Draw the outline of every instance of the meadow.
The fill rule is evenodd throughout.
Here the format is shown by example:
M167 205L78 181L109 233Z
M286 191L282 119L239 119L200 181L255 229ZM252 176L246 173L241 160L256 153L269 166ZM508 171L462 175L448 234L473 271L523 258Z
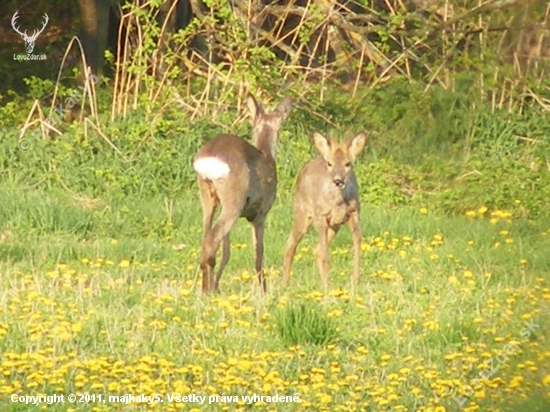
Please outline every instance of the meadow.
M334 132L364 127L369 135L368 149L355 166L361 188L361 280L355 288L350 286L352 256L349 229L343 228L331 245L330 289L324 291L312 256L317 234L312 230L299 245L288 290L281 287L282 252L291 226L294 177L302 163L314 154L307 135L314 126L302 123L303 112L298 101L291 121L283 127L278 154L279 194L267 221L265 261L269 292L262 296L253 269L253 256L248 223L239 220L231 235L231 257L217 294L202 296L197 256L201 233L201 212L190 160L197 147L221 129L219 125L185 122L175 114L167 116L144 143L142 131L150 126L141 118L106 125L121 154L112 150L100 137L86 136L76 127L53 140L34 141L26 152L17 147L17 131L4 126L1 153L3 167L0 188L0 409L14 411L206 410L325 411L546 411L550 406L550 346L548 339L550 291L550 224L549 215L548 122L535 110L515 117L505 112L482 115L467 123L471 112L463 111L463 129L432 121L410 129L402 140L403 124L361 119ZM17 396L65 395L64 403L23 404ZM448 143L426 145L447 134ZM246 122L233 130L246 137ZM68 402L67 394L77 394L77 402ZM366 103L367 111L384 110ZM153 397L136 399L124 395ZM420 125L424 116L413 118Z
M89 88L83 86L84 54L72 36L80 29L76 2L40 0L20 12L31 24L33 14L65 12L74 25L52 21L35 47L49 59L42 62L12 62L12 53L22 53L23 43L13 30L0 46L0 115L0 411L273 411L546 412L550 410L550 84L548 80L548 2L540 0L510 1L338 1L276 2L210 1L179 2L189 9L185 27L166 29L177 2L136 0L118 10L121 28ZM231 233L231 256L216 294L202 295L198 255L203 223L191 159L201 144L220 132L250 137L244 101L247 91L269 105L288 95L294 99L292 112L281 128L277 155L278 195L266 222L264 259L268 293L262 294L255 275L249 224L240 219ZM288 288L283 288L281 269L285 243L292 224L292 194L298 170L315 153L309 138L314 130L338 136L365 131L369 142L354 166L360 188L362 239L360 281L351 287L352 241L346 226L330 244L332 265L328 290L323 290L312 253L318 236L312 229L298 247ZM55 116L54 129L45 125Z

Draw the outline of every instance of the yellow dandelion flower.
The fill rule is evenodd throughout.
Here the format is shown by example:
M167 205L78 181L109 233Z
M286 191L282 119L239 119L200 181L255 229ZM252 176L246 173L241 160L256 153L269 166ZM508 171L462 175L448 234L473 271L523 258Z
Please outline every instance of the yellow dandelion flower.
M357 352L359 352L361 354L368 354L368 349L367 349L362 345L361 345L357 348Z
M337 309L335 309L327 313L327 317L329 318L336 317L340 317L342 315L342 311Z
M124 268L128 268L130 266L130 262L127 260L125 259L121 261L120 260L119 267Z

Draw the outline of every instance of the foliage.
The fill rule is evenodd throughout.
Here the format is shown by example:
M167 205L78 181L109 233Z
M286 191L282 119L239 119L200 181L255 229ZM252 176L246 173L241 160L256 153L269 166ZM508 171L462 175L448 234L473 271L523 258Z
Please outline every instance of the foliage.
M337 337L336 324L331 320L320 306L314 303L309 303L301 302L288 304L274 314L277 334L283 343L288 346L309 344L318 345L325 345L334 342Z
M426 2L365 2L340 4L327 14L319 1L266 5L260 12L245 2L201 1L190 24L175 33L163 33L158 21L160 1L137 2L124 8L125 49L109 58L115 76L100 78L96 92L97 114L88 106L75 108L48 136L19 135L36 98L47 117L54 89L62 99L79 86L78 73L68 66L59 85L44 76L25 76L26 93L6 92L0 112L0 393L0 407L14 409L9 395L49 393L246 395L296 393L302 401L295 410L455 410L463 389L473 388L464 409L548 410L548 365L548 257L550 194L550 93L544 52L537 56L524 49L541 31L546 2L530 0L521 14L516 8L488 9L498 3L447 2L446 16L436 8L417 9ZM268 296L260 295L253 269L249 226L239 220L231 234L231 256L216 296L200 296L198 257L203 222L190 160L200 145L219 132L249 136L243 100L248 90L269 104L285 94L295 98L293 112L281 131L277 158L278 194L266 225L265 260ZM280 263L292 216L292 192L300 167L316 153L308 138L315 129L341 137L347 132L367 131L369 150L354 162L361 195L361 282L352 289L348 283L351 259L349 232L344 227L331 243L330 289L321 292L314 260L316 235L308 233L296 254L290 289L280 287ZM529 320L542 326L520 342L489 383L472 383L485 362L517 338ZM222 410L239 405L197 405L197 410ZM180 405L152 404L151 409L167 410ZM97 410L112 410L113 404L97 405ZM275 410L288 410L288 405L270 405ZM39 121L36 110L29 121Z

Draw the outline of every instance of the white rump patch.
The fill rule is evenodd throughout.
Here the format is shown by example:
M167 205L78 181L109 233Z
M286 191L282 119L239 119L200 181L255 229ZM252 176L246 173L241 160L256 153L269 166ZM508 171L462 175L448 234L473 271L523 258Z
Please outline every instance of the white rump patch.
M216 157L204 157L198 159L194 161L193 166L194 170L204 179L213 180L220 179L228 176L230 169L229 165Z

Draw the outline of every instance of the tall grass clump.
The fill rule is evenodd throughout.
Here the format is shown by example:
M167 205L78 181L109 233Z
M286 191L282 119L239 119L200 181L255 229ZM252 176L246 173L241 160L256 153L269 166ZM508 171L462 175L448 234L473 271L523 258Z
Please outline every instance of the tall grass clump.
M337 340L338 334L335 322L329 317L318 303L301 303L288 304L283 308L278 310L275 315L276 330L279 337L285 346L309 344L316 345L325 345Z

